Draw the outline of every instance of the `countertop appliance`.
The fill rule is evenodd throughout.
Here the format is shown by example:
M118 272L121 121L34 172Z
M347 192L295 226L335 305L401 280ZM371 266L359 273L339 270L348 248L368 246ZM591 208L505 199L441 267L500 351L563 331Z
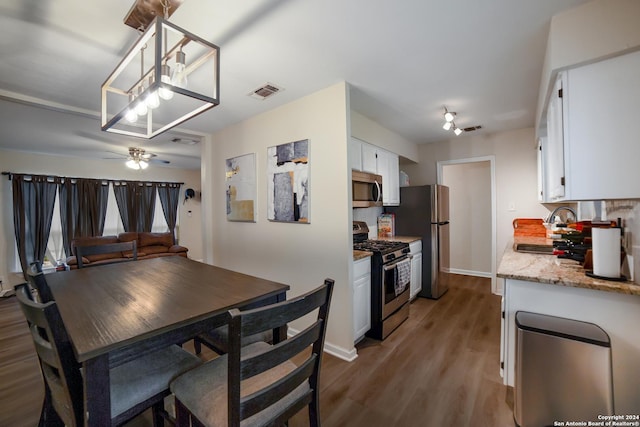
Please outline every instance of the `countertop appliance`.
M401 202L400 206L386 208L386 212L395 214L395 222L396 234L401 235L421 237L423 244L423 262L422 288L418 295L422 297L436 299L441 297L449 288L450 272L450 252L449 235L450 231L449 216L449 188L444 185L432 185L400 187Z
M366 222L353 221L353 249L372 252L371 263L371 328L365 335L375 339L383 340L404 321L408 318L409 310L410 276L411 260L408 255L410 250L408 243L383 240L367 240L369 230Z
M382 176L370 173L352 170L352 207L357 208L362 208L379 206L383 206L382 189Z

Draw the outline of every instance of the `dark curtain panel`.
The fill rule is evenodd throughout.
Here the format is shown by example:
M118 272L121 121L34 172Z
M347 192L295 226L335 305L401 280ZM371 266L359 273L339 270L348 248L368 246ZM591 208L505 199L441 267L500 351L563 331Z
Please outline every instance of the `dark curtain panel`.
M30 264L36 260L44 261L52 220L56 194L57 183L44 176L13 175L13 202L14 228L20 262L24 277Z
M166 183L168 184L159 184L157 190L161 203L165 219L168 225L169 229L173 236L174 242L175 244L175 228L177 220L177 210L180 197L180 184Z
M114 193L125 231L130 231L141 232L150 231L153 223L156 192L156 183L134 182L130 182L114 182L113 187Z
M108 182L94 179L77 179L73 180L68 178L59 184L60 206L60 214L62 226L64 250L67 256L71 256L70 244L73 239L78 237L99 236L103 235L108 196Z
M137 219L138 221L138 231L150 232L153 224L156 200L156 193L157 183L139 183L138 190L138 200L139 202Z

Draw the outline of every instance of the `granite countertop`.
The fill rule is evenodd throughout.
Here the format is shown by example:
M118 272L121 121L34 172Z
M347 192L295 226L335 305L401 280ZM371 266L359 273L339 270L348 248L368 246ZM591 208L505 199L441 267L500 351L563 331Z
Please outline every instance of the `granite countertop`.
M421 240L421 238L420 237L410 236L394 236L390 237L378 237L377 240L392 241L396 241L404 243L411 243L415 241Z
M353 250L353 260L355 261L369 257L370 257L374 254L372 252L366 251L357 250Z
M552 241L542 238L517 238L508 244L498 268L497 276L508 279L512 279L589 289L635 295L640 295L640 285L627 281L614 281L592 278L586 275L583 267L577 261L566 259L559 259L553 255L543 255L515 252L515 243L530 243L543 244Z

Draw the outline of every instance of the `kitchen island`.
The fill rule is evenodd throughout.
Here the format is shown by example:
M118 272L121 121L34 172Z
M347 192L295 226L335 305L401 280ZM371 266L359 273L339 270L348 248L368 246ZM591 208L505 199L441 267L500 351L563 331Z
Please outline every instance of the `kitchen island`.
M515 316L516 311L526 311L593 323L599 326L609 335L611 342L615 413L620 414L639 414L640 408L640 327L640 286L631 282L619 282L595 279L587 276L579 262L559 258L555 256L515 252L513 241L507 247L498 268L498 277L505 278L501 346L501 362L504 384L514 386L516 333Z

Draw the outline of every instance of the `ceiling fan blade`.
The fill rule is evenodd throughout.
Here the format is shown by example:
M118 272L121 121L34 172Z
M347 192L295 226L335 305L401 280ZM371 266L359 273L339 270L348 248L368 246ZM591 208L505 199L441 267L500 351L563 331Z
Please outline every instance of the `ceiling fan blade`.
M161 159L145 159L147 162L154 163L170 164L170 161Z

